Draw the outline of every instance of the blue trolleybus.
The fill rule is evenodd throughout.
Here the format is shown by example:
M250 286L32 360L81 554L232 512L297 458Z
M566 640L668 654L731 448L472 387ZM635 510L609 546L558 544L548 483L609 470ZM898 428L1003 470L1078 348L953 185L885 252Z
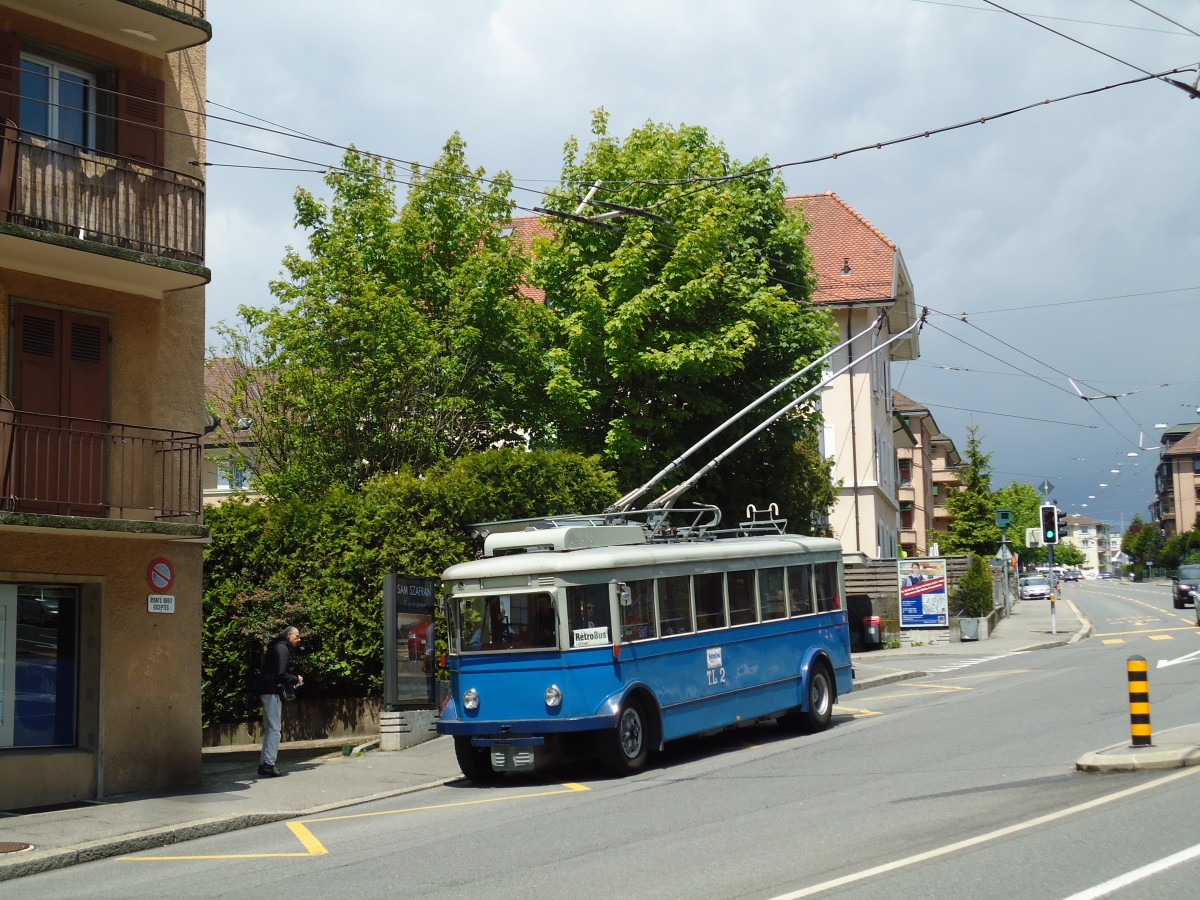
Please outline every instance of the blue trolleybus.
M836 699L852 689L852 673L841 550L837 540L789 534L779 519L759 519L722 531L700 524L700 513L688 527L667 529L651 515L641 524L627 517L556 517L529 523L494 523L484 540L481 558L450 567L443 574L449 637L450 695L437 730L454 738L457 759L466 778L487 783L508 772L529 771L577 752L595 753L613 774L634 773L667 741L768 718L803 731L828 728ZM719 512L709 506L710 526L719 521Z

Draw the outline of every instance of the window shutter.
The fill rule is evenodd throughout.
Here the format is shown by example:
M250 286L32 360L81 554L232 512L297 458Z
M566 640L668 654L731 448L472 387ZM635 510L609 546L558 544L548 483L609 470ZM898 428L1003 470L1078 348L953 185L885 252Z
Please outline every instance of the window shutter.
M158 167L165 166L164 125L165 121L164 108L165 84L160 80L122 69L118 74L117 133L117 154Z
M17 36L0 34L0 121L8 119L19 125L20 44Z

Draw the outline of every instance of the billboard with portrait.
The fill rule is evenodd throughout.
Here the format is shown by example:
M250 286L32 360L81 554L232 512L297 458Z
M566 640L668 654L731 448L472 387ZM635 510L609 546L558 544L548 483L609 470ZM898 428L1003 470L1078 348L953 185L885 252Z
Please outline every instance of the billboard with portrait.
M948 609L946 563L944 559L928 558L906 558L898 561L898 577L900 600L900 628L948 628Z

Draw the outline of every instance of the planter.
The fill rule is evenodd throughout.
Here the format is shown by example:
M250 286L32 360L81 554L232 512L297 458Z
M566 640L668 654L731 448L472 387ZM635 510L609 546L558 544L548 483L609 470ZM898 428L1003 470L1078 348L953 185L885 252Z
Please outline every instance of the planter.
M989 638L991 617L965 617L957 619L960 641L974 641Z

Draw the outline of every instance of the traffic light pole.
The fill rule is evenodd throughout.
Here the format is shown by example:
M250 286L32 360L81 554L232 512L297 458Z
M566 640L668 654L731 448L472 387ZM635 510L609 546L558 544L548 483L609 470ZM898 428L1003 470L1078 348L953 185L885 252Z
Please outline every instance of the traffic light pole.
M1052 636L1057 634L1056 623L1056 612L1055 608L1056 598L1056 594L1059 589L1060 581L1055 571L1054 564L1054 544L1048 545L1048 553L1049 575L1053 580L1054 589L1050 592L1051 632Z

